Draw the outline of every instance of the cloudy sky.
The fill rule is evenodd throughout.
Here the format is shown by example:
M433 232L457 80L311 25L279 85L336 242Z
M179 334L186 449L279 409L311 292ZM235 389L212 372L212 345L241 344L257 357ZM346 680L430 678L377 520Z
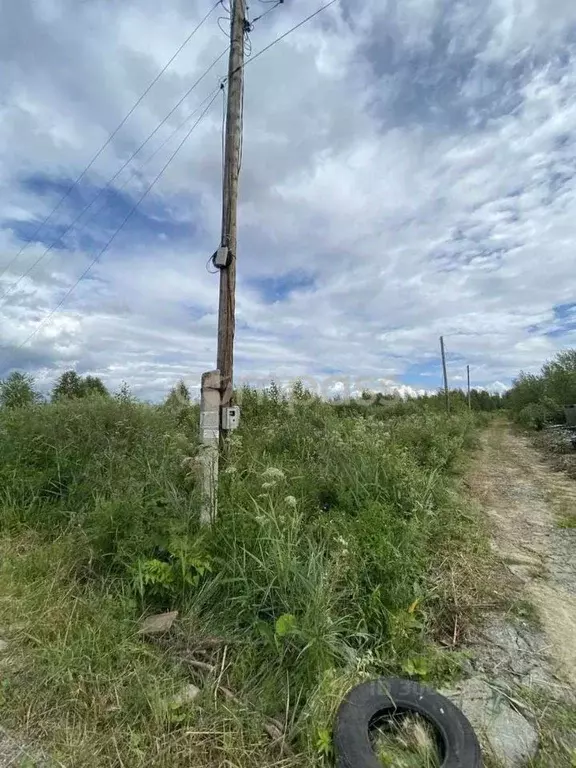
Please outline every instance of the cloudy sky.
M245 134L240 195L236 359L236 379L258 382L308 377L328 388L339 379L374 387L378 380L430 391L440 384L438 336L446 336L451 379L459 385L469 362L475 383L489 387L505 386L520 369L533 370L558 350L576 344L576 4L553 0L341 0L246 67ZM124 379L142 396L158 399L179 377L194 385L215 364L217 279L205 266L219 242L222 98L218 97L171 165L109 248L55 311L190 129L186 118L216 89L227 68L224 55L123 170L119 170L227 46L225 8L217 9L153 88L44 227L39 227L169 58L213 4L209 0L0 0L0 296L0 377L14 369L30 371L45 388L66 367L99 375L114 388ZM254 54L319 7L323 0L287 0L254 26L250 41ZM251 0L251 18L271 8L271 3Z

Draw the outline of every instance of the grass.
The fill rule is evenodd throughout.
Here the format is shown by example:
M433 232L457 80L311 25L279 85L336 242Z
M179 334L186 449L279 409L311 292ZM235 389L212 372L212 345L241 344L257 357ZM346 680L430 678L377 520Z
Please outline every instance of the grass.
M562 518L558 521L557 526L563 529L572 529L576 528L576 515L571 515Z
M576 702L559 701L546 694L543 689L523 689L523 697L530 706L537 721L540 740L540 746L538 754L530 764L530 768L574 768L576 764Z
M392 718L383 726L381 724L374 735L374 744L376 753L382 765L392 768L440 768L441 760L437 745L437 738L432 727L422 718L416 715Z
M370 675L399 674L438 685L459 675L460 656L451 650L455 629L461 630L467 594L473 603L486 543L475 516L469 513L458 490L463 458L474 443L475 419L465 412L447 417L429 406L333 407L297 389L289 400L273 388L264 395L243 392L243 427L230 439L221 483L218 520L211 530L200 530L195 465L198 414L193 407L154 407L123 399L92 398L0 411L0 635L9 642L1 657L0 722L42 746L59 764L79 766L196 766L289 767L323 765L331 756L331 729L335 710L348 687ZM140 616L169 609L180 610L176 631L167 643L148 643L137 633ZM192 682L202 690L189 704L175 703L176 694Z

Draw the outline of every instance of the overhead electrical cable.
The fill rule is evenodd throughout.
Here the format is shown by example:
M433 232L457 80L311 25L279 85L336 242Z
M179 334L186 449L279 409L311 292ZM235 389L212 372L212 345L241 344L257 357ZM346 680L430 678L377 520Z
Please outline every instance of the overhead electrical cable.
M0 297L1 300L14 290L58 244L71 230L80 219L106 191L112 188L113 183L123 171L150 141L209 73L224 56L228 52L229 46L215 59L203 73L185 93L162 120L122 165L106 184L96 195L79 213L60 235L45 249L23 274L7 287ZM184 122L191 118L189 114Z
M16 349L19 349L26 345L50 320L63 305L78 286L113 243L115 239L162 176L175 158L195 129L205 116L216 99L220 90L219 86L214 92L210 101L203 111L176 148L160 171L144 191L106 243L99 251L87 267L58 303L35 328L32 332Z
M0 274L1 278L13 265L28 246L35 241L38 235L93 166L98 159L113 140L140 104L178 56L200 29L220 4L221 0L216 2L170 58L164 65L138 98L123 118L75 180L69 187L49 213L41 222L30 237L3 269Z

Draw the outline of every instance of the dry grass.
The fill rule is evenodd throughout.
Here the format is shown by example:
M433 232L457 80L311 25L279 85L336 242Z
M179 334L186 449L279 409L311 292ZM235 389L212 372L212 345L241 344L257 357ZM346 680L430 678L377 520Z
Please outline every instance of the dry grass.
M424 719L416 715L402 716L389 719L385 724L380 724L373 734L375 750L382 765L391 768L440 768L441 760L437 745L437 739L433 729Z

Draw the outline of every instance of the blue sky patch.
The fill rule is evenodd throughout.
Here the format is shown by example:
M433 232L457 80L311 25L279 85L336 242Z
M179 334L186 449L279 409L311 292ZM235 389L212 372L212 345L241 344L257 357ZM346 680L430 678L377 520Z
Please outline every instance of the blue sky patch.
M52 177L40 174L33 174L23 178L20 183L24 189L38 197L48 198L54 206L67 194L66 198L62 203L47 226L43 226L38 235L38 241L47 247L59 249L77 249L91 251L104 245L130 212L144 190L133 193L111 187L100 186L84 180L74 187L72 179ZM172 241L193 238L197 233L197 227L189 223L175 220L170 212L170 200L165 198L161 203L152 197L143 202L131 215L120 237L129 237L132 243L145 242L158 238L164 238ZM4 221L2 226L10 229L22 240L28 243L44 219L23 222ZM193 210L198 201L188 199L188 204ZM68 233L67 228L76 221Z
M402 375L403 382L416 388L433 389L441 385L442 373L440 355L437 361L431 360L427 362L411 364Z
M271 304L286 300L293 292L307 290L312 290L316 287L315 279L310 275L298 271L274 277L253 278L248 280L248 284L259 292L262 299L265 303Z
M560 326L546 333L545 335L552 338L562 337L571 331L576 330L576 302L557 305L553 308L556 324Z

